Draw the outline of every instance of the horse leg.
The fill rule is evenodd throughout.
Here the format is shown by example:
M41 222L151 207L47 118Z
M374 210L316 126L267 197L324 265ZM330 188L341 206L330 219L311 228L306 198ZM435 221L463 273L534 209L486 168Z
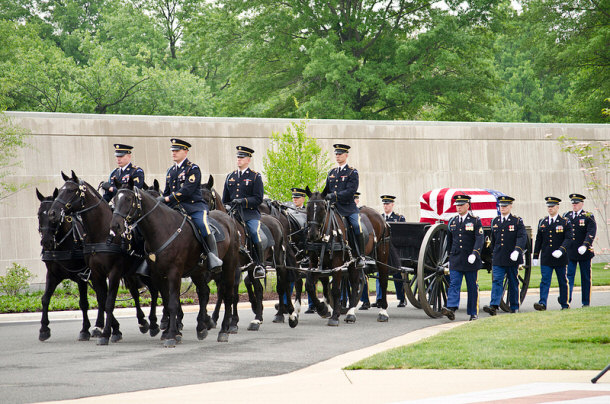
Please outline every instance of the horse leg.
M160 331L160 327L157 323L156 308L157 310L157 302L159 294L159 290L149 277L142 277L143 283L148 287L151 297L149 320L150 323L149 334L151 337L155 337Z
M210 319L207 313L207 305L209 298L209 288L206 283L202 273L198 273L191 276L191 278L196 287L199 303L199 307L200 307L197 319L196 335L199 340L202 340L206 338L208 334L208 329L206 323L206 318Z
M300 274L301 273L295 273L295 302L294 306L297 317L300 315L300 311L302 306L301 299L303 287L303 280Z
M236 305L233 298L235 277L235 265L232 265L229 261L223 268L222 274L223 278L222 283L224 284L222 290L222 298L225 303L225 311L220 331L217 340L219 342L228 342L232 319L232 307Z
M248 273L244 279L244 284L245 284L248 295L249 301L250 302L252 311L256 314L256 299L253 287L253 283L252 281L253 277L251 273L252 273L252 270L249 270Z
M229 328L229 334L236 334L238 331L238 327L239 317L238 313L239 293L239 286L241 279L241 272L235 268L235 270L232 299L232 313L231 320Z
M111 337L111 330L112 332L112 342L119 342L122 338L122 334L119 329L119 324L113 314L117 294L121 277L118 270L112 270L108 276L108 292L105 303L106 323L102 335L97 341L97 345L108 345L109 340Z
M355 309L358 303L360 297L358 291L359 293L359 287L360 275L361 271L354 266L350 266L348 273L348 277L347 281L352 285L349 292L349 307L344 321L348 323L356 323Z
M125 283L134 301L134 305L136 309L136 314L139 326L139 329L142 334L148 333L150 327L148 322L146 321L145 316L140 306L139 291L137 287L137 279L134 277L124 277Z
M215 328L219 318L219 314L223 301L223 296L222 289L224 285L221 281L217 281L219 282L216 282L217 288L217 299L214 310L211 317L211 321L213 322L213 327L210 328Z
M166 339L164 343L164 347L174 347L181 337L181 333L178 331L177 324L177 317L180 304L179 299L181 280L177 268L170 268L167 279L168 283L169 296L168 297L168 304L169 320Z
M289 315L289 320L288 320L290 328L294 328L298 325L299 311L296 310L293 304L291 296L289 295L291 297L287 299L287 311ZM283 269L284 276L286 277L288 283L287 288L290 294L290 286L288 280L289 271L292 271L287 269ZM295 279L295 288L296 286L296 279L298 276L298 274L293 274Z
M89 341L91 336L89 329L91 325L88 315L89 306L88 297L88 286L86 282L81 280L77 282L78 287L79 291L79 306L81 310L83 317L83 323L82 328L79 334L79 341Z
M254 289L253 296L254 301L251 301L252 306L255 314L255 319L251 321L248 327L248 331L257 331L260 329L260 325L263 321L263 317L262 313L263 309L262 305L263 293L263 287L260 279L254 279L253 275L250 270L248 276L251 280L253 289Z
M96 320L95 327L91 333L92 337L97 338L101 337L105 325L104 318L105 311L104 310L108 289L105 277L102 277L98 276L92 276L91 280L92 282L93 288L96 294L96 298L98 306L98 312Z
M50 322L48 318L48 310L51 298L54 292L60 281L59 279L49 271L47 271L45 291L41 299L42 305L42 310L41 327L39 331L39 341L45 341L50 338L51 334L51 330L48 326Z
M312 298L314 306L316 307L316 310L319 315L324 318L328 317L328 308L325 302L319 300L316 290L316 284L318 279L318 275L314 274L308 273L306 278L306 282L305 284L306 290Z
M339 322L341 303L341 281L342 275L343 274L339 273L332 276L332 286L331 291L333 299L332 300L333 305L332 310L332 314L328 321L328 326L338 326Z
M390 319L387 311L388 304L387 301L388 273L388 269L384 267L384 268L379 269L378 276L379 274L379 280L381 291L381 301L377 303L380 308L377 319L378 322L386 322Z
M287 312L285 306L284 300L288 301L292 299L289 294L289 286L285 278L284 271L278 268L277 267L276 272L277 278L276 291L279 297L278 310L272 322L275 323L284 323L284 313Z

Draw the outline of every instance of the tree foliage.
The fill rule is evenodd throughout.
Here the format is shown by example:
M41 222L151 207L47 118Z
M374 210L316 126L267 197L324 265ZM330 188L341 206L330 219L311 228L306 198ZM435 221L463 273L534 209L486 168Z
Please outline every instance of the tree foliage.
M322 151L315 138L306 135L306 121L291 122L284 132L273 132L271 136L271 145L263 161L264 171L266 180L265 187L265 194L272 199L283 201L291 200L291 188L296 187L304 189L307 185L312 190L321 190L331 165L328 155Z
M0 201L21 189L25 188L28 184L19 184L9 178L13 173L14 168L18 166L19 162L15 160L18 155L19 150L28 146L27 141L28 131L14 124L10 118L3 113L0 113Z

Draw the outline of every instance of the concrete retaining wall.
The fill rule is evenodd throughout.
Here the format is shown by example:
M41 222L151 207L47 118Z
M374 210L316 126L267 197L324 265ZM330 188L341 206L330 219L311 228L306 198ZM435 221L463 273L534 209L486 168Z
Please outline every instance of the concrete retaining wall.
M567 195L572 192L586 193L582 174L574 158L561 151L558 142L545 138L547 134L570 136L585 140L610 140L610 125L466 123L444 122L311 120L308 124L308 133L317 138L334 163L332 144L338 142L352 145L349 163L359 169L361 203L382 210L379 197L383 192L398 196L395 211L405 215L408 221L419 221L419 196L430 189L443 187L471 187L496 189L515 197L514 213L523 217L527 225L535 227L539 218L546 214L543 196L553 195L564 199L561 212L571 209ZM261 171L263 157L272 131L283 131L291 121L283 119L216 118L133 116L9 112L15 123L31 130L32 149L23 152L23 166L15 171L14 181L34 183L45 196L62 185L60 170L68 173L73 169L80 177L95 185L106 179L115 166L112 143L127 143L135 146L132 162L144 168L148 184L155 178L164 184L165 171L172 163L168 140L175 136L193 143L189 158L200 165L205 180L211 172L220 190L226 174L235 167L235 145L246 145L256 150L251 168ZM25 265L38 276L34 282L44 282L45 270L39 257L40 249L36 215L38 203L33 186L0 202L0 275L14 261ZM608 240L598 238L597 251L609 246ZM601 227L608 225L598 222L599 236L603 234ZM593 204L589 201L584 207L593 211Z

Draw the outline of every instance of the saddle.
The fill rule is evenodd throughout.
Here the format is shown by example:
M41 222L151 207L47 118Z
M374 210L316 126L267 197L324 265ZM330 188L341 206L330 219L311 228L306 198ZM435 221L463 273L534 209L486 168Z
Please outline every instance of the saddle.
M286 211L288 219L292 226L290 227L301 229L305 228L307 220L307 214L304 212L300 212L293 209L287 209Z
M217 243L225 240L226 236L219 223L214 219L208 216L208 223ZM187 221L191 226L198 241L203 245L204 241L199 228L192 220L188 215L187 217Z

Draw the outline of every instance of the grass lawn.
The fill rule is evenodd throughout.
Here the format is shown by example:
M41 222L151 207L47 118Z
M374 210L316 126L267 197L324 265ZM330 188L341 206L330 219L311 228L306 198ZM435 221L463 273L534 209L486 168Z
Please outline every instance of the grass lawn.
M496 316L465 324L436 336L425 339L420 342L383 352L351 365L346 369L396 369L400 368L463 369L544 369L599 370L607 366L610 359L610 307L592 307L563 311L548 311Z

